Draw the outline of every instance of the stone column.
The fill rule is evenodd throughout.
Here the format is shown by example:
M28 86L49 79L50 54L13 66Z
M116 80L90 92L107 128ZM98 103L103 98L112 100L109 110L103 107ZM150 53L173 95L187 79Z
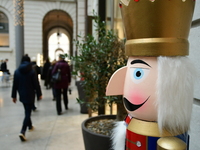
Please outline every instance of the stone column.
M115 12L114 8L115 9L114 5L115 7L115 3L114 0L111 0L111 29L115 30L114 29L114 19L115 15L114 17Z
M13 0L14 4L15 12L15 46L16 62L16 66L17 68L20 64L21 59L24 54L24 0Z

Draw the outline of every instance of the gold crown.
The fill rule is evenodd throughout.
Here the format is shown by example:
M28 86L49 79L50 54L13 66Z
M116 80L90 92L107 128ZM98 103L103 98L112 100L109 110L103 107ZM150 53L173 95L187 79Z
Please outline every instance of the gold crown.
M189 54L189 46L188 37L192 19L195 4L195 0L122 0L120 4L125 31L127 41L125 46L126 50L126 55L131 56L183 56Z

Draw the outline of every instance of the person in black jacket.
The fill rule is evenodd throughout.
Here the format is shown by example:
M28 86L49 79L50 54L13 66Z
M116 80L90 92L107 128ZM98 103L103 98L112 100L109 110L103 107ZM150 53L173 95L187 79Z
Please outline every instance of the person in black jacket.
M37 65L35 57L32 57L31 64L32 64L32 68L36 74L38 81L39 83L38 75L41 74L40 67ZM37 109L36 105L35 104L35 100L32 108L33 111L36 111ZM28 55L27 54L27 56L28 56Z
M3 75L1 79L3 81L9 81L9 77L10 73L8 69L7 70L7 65L8 59L4 59L6 60L2 61L0 68L0 71L4 72L3 73Z
M48 58L47 58L43 68L42 75L44 80L44 84L46 88L46 89L50 89L51 87L51 83L48 77L48 73L49 69L51 66L51 64Z
M51 74L54 67L57 61L55 60L53 60L50 67L49 68L47 75L47 79L50 84L50 88L52 88L53 101L55 101L56 97L55 89L53 85L55 84L52 82L52 74Z
M30 61L30 57L27 56L29 55L26 55L22 57L22 60L20 65L18 69L15 71L14 76L12 90L12 94L11 96L14 103L16 103L17 99L17 91L19 95L19 99L23 104L25 111L25 116L20 134L19 135L21 141L26 141L25 134L27 127L28 127L30 131L33 130L32 122L31 120L31 116L32 108L34 103L35 95L37 95L37 99L40 100L42 99L42 94L39 82L38 83L37 77L33 69L32 70L32 65Z
M8 59L4 59L6 60L1 63L1 68L0 66L1 70L2 71L5 73L10 74L8 68L7 70L7 65Z

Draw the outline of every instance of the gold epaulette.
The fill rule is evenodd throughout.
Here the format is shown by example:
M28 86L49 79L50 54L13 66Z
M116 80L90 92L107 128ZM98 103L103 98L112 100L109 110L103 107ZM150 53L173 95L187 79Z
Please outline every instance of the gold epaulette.
M184 142L180 139L176 137L164 137L160 138L157 142L157 150L186 150L187 145L186 144L185 142Z

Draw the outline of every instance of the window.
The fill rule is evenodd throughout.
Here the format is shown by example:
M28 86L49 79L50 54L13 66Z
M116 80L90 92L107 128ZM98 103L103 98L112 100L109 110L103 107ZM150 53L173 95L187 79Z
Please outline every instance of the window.
M9 23L8 18L4 13L0 11L0 47L9 47Z

